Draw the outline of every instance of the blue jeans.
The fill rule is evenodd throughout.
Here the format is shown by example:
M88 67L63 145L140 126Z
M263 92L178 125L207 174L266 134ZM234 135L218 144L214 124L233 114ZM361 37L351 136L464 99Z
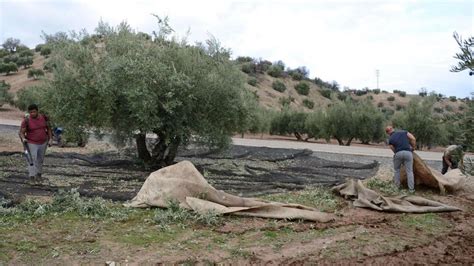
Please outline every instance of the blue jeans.
M408 187L410 191L414 191L415 187L414 181L413 166L413 155L411 151L400 151L395 154L393 159L395 174L394 178L394 182L397 187L400 187L400 169L402 164L404 165L406 170Z

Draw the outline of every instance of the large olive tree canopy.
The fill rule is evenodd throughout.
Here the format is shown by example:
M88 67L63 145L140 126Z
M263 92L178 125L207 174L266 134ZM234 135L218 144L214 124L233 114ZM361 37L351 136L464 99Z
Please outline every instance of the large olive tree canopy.
M245 79L229 58L231 52L220 47L219 42L213 39L203 44L190 45L185 41L170 37L171 30L166 20L159 19L159 33L154 32L154 38L146 34L134 32L125 22L114 28L101 21L94 36L83 33L70 38L52 42L54 74L45 91L43 107L48 110L57 122L70 130L82 131L88 129L110 132L120 141L135 139L139 157L150 164L161 166L169 165L175 157L178 146L188 143L192 138L214 148L225 147L230 141L230 136L239 130L240 125L249 119L249 106L255 106L244 87ZM147 147L146 134L154 133L157 137L153 144Z

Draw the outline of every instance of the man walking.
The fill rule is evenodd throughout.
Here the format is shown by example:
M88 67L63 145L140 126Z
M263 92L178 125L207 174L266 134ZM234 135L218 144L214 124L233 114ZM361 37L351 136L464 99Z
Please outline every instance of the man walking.
M52 133L48 123L48 119L45 115L39 114L37 104L32 104L28 106L28 114L21 123L20 131L19 133L21 141L27 143L34 164L28 166L29 178L32 181L42 181L42 170L43 162L48 142L48 140L50 145L52 141Z
M399 130L395 131L392 126L387 126L385 130L389 136L389 145L394 154L393 160L395 173L394 178L394 183L399 189L400 185L400 169L402 164L404 165L406 170L408 187L410 192L413 193L415 192L415 187L413 169L413 155L412 153L416 146L416 139L411 133L404 130Z

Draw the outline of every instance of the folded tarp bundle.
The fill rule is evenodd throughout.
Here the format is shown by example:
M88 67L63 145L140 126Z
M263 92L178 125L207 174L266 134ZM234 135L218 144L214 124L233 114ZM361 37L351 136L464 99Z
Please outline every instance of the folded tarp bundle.
M334 215L321 212L313 208L296 204L286 204L282 203L265 201L260 199L240 197L223 192L216 189L210 185L194 166L190 161L183 161L161 169L150 174L144 183L137 195L125 206L134 207L146 207L153 206L166 208L171 201L178 201L181 208L191 209L199 213L213 212L219 214L230 214L246 216L287 219L298 219L322 222L328 222L334 219Z
M430 167L413 151L413 169L416 187L420 185L437 189L443 194L447 192L455 192L461 190L472 190L467 192L473 192L469 181L473 181L472 176L467 176L461 173L459 169L450 170L444 175L434 169ZM406 187L406 171L402 166L400 179L402 185Z
M438 202L426 199L422 197L412 195L410 196L386 197L382 196L376 192L365 187L360 180L348 179L345 183L332 188L333 192L337 193L347 199L353 200L353 205L357 207L368 208L380 211L391 212L419 213L440 212L458 211L461 209Z

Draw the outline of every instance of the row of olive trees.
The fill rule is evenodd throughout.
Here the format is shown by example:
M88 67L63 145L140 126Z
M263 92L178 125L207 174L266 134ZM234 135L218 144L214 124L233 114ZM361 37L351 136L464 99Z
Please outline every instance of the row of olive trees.
M0 73L4 73L7 75L13 72L17 72L19 67L28 68L33 64L33 57L34 53L25 45L21 44L19 39L12 38L8 38L2 45L3 49L0 49Z
M348 100L334 103L326 109L316 110L310 113L292 110L287 107L280 111L273 111L260 108L253 114L248 128L243 128L241 132L260 133L268 133L278 135L294 135L297 140L307 140L312 138L329 140L334 138L341 145L350 145L354 138L365 144L378 143L387 137L383 129L385 125L393 124L396 128L407 130L413 133L417 139L418 148L431 147L436 145L465 144L469 147L473 147L474 105L472 101L468 103L468 110L462 114L439 115L433 111L436 99L432 97L426 97L421 100L415 99L410 102L405 110L398 112L391 120L387 120L382 112L375 108L369 100L358 102Z
M309 113L291 110L285 107L282 111L276 112L260 112L262 115L260 119L255 119L254 122L259 125L267 125L264 127L257 128L267 133L281 135L293 135L299 140L307 140L313 138L317 139L322 138L327 140L336 139L340 145L350 145L353 139L359 139L362 143L379 142L383 140L383 129L385 121L383 114L376 109L370 102L366 101L357 103L348 100L335 103L324 110L317 110Z

